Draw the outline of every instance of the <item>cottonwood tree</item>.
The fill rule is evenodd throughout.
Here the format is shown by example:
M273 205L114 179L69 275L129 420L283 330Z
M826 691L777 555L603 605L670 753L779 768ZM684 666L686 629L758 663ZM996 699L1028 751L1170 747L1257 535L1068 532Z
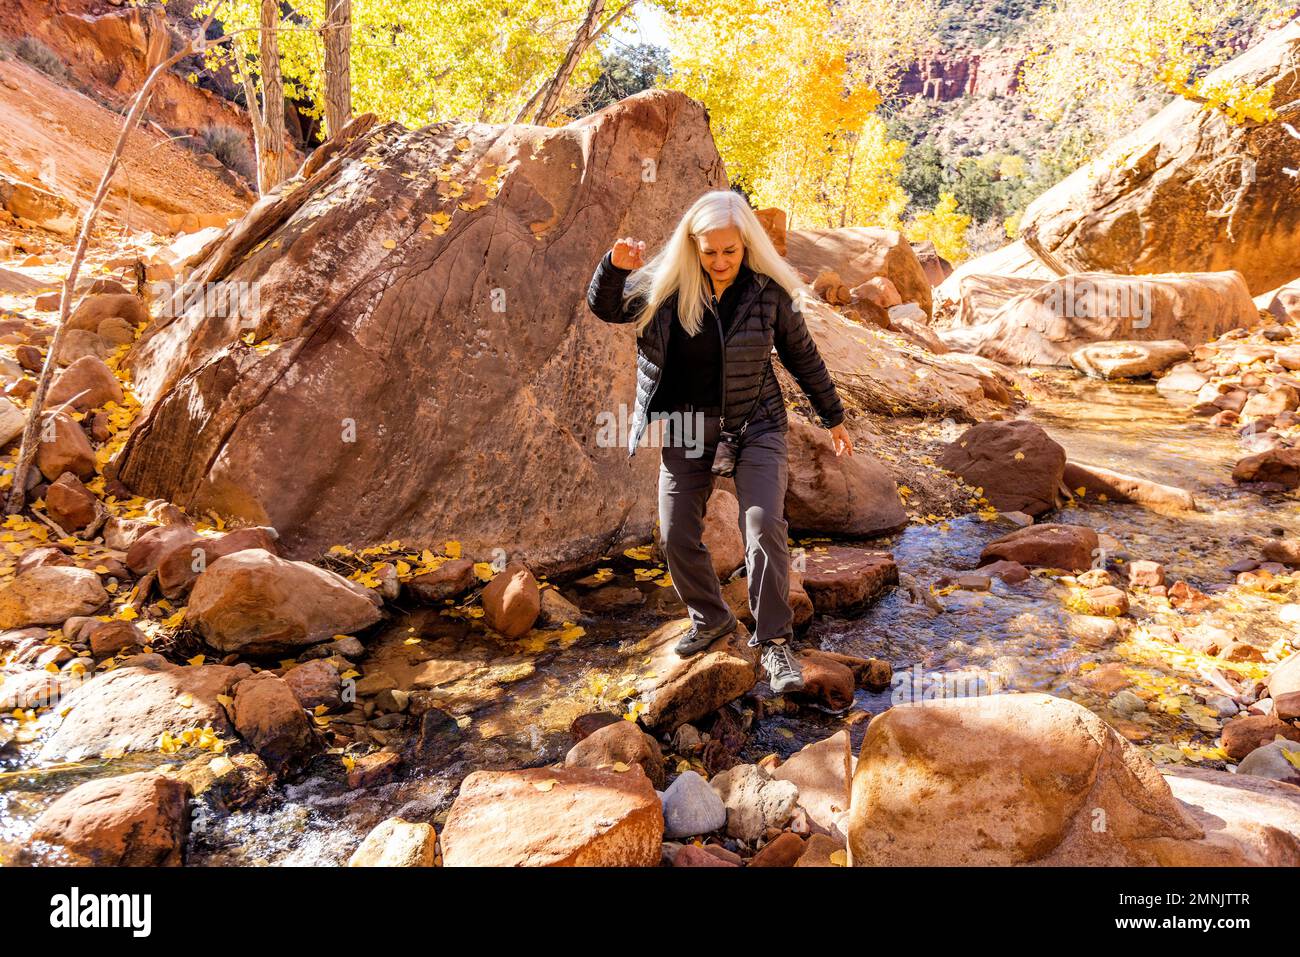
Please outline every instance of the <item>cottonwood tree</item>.
M882 2L873 4L816 0L665 0L673 73L664 83L706 103L714 136L733 182L742 186L758 206L778 205L787 211L790 223L805 227L879 225L896 227L908 197L898 184L905 144L889 139L877 110L882 94L925 37L922 23L890 13L903 5Z
M351 64L352 0L327 0L327 13L322 30L324 47L325 114L327 131L331 136L345 127L352 117Z
M1020 73L1026 100L1035 113L1057 122L1063 119L1085 130L1093 144L1109 143L1137 126L1173 95L1219 110L1233 123L1270 120L1271 89L1211 82L1203 74L1238 52L1224 38L1245 23L1259 22L1275 5L1274 0L1060 0L1032 23L1027 33L1032 49Z

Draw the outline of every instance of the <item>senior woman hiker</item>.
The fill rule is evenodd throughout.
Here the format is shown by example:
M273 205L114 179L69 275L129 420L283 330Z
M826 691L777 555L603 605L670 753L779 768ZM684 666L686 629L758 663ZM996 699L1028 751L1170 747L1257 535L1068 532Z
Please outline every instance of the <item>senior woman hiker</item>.
M772 347L809 398L830 435L836 455L853 453L841 401L794 298L804 284L778 253L744 197L732 191L708 191L683 216L665 246L646 263L643 241L620 238L598 265L588 289L588 305L606 323L633 323L637 336L637 396L628 448L633 455L651 418L666 418L659 474L659 519L669 574L693 624L675 648L680 657L698 653L737 627L702 539L704 511L717 474L734 478L745 541L749 607L756 624L749 644L757 646L774 693L802 689L802 673L787 644L793 635L793 615L788 598L790 563L784 507L788 471L785 404L771 362ZM689 429L697 423L700 431L691 442Z

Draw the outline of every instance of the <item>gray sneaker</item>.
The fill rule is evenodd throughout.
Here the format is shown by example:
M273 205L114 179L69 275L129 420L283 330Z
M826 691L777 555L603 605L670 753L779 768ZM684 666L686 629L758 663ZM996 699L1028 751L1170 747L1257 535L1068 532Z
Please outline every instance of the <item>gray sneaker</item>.
M700 630L693 626L679 641L675 647L675 653L680 657L688 657L704 650L715 641L735 631L738 625L738 621L733 615L729 622L716 628Z
M765 643L762 648L761 662L768 675L768 683L774 693L779 694L803 689L804 683L802 672L800 667L786 644Z

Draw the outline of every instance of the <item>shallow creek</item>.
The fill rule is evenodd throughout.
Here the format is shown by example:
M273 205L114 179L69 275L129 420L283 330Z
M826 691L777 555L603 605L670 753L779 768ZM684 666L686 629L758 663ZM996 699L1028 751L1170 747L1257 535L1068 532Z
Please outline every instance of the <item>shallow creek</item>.
M1271 594L1237 588L1226 566L1255 554L1247 538L1300 529L1300 500L1238 491L1229 480L1231 464L1244 453L1238 435L1177 411L1149 386L1104 384L1053 373L1040 380L1044 393L1028 414L1068 450L1069 458L1192 490L1200 511L1165 515L1136 506L1080 499L1051 520L1088 525L1118 541L1114 558L1158 560L1171 581L1182 579L1215 597L1211 606L1198 614L1176 613L1162 600L1134 595L1134 626L1119 643L1095 649L1071 637L1070 585L1041 575L1011 587L995 579L989 591L938 590L942 614L894 589L858 619L817 616L800 645L887 659L895 669L895 687L878 695L860 691L850 712L832 716L807 707L766 715L752 723L740 757L751 761L773 751L786 755L847 725L856 749L867 727L864 718L941 682L950 692L1041 691L1070 698L1098 712L1159 763L1195 761L1224 766L1215 742L1226 714L1209 669L1248 680L1264 673L1264 665L1224 665L1151 637L1147 628L1220 629L1274 655L1296 632L1278 617L1283 604L1297 601L1296 585ZM337 864L344 861L370 827L389 816L440 822L462 777L473 770L538 765L561 760L572 743L568 729L574 718L591 711L627 711L623 692L634 667L626 646L677 613L672 591L635 572L648 563L614 555L608 582L642 591L645 603L600 614L577 630L504 646L489 639L469 621L414 607L369 640L368 670L378 662L402 679L450 689L445 709L461 719L419 763L409 760L398 781L361 791L348 789L339 755L321 755L297 783L283 786L266 803L270 810L215 814L202 799L196 804L189 858L191 864ZM186 760L188 755L140 756L51 769L33 766L39 740L0 754L0 861L26 840L36 816L54 797L88 778ZM974 568L983 546L1013 526L974 515L911 527L890 539L859 544L893 552L901 571L927 587L946 571ZM1125 688L1147 700L1146 710L1118 712L1110 701ZM562 580L561 588L581 600L584 590Z

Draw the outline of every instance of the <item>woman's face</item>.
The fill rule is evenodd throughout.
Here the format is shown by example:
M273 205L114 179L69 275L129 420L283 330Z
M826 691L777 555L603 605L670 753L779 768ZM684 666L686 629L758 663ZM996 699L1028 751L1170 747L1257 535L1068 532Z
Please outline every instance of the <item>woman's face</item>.
M743 258L744 248L740 231L736 226L707 231L697 238L697 247L701 265L711 276L715 285L727 285L736 277Z

